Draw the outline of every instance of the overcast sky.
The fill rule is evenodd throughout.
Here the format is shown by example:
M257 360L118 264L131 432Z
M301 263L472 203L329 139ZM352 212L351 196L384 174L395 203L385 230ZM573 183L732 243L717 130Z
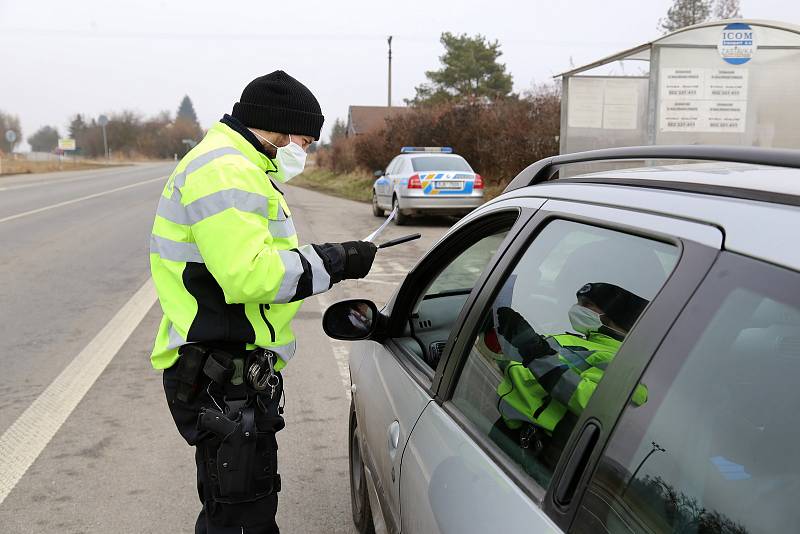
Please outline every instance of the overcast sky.
M324 132L328 133L335 117L346 118L348 105L386 105L387 95L387 35L393 35L393 103L399 105L414 94L414 87L425 81L424 71L437 68L443 50L438 38L443 31L479 33L500 41L507 70L513 75L515 90L522 91L571 67L659 37L658 18L664 16L673 0L576 0L474 1L470 0L385 2L379 1L302 1L196 0L190 1L108 0L0 0L0 110L20 116L25 138L45 124L56 125L63 134L69 117L78 111L89 116L128 108L149 116L166 109L174 114L184 93L190 95L202 126L207 128L233 107L247 82L260 75L282 68L308 86L319 99L326 119ZM800 2L796 0L742 0L742 12L747 18L770 19L800 24Z

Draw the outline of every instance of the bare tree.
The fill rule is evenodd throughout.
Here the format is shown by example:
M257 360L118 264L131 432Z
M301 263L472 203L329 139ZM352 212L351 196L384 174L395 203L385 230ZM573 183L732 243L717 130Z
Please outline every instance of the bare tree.
M10 153L18 143L22 141L22 130L20 125L19 116L8 114L0 110L0 150L9 150ZM8 130L14 131L16 135L16 139L12 144L6 141L5 135Z
M674 0L673 6L669 8L666 17L659 20L659 28L666 33L672 32L682 28L703 22L708 20L711 12L712 0Z
M720 20L741 18L740 4L740 0L716 0L714 8L714 18Z

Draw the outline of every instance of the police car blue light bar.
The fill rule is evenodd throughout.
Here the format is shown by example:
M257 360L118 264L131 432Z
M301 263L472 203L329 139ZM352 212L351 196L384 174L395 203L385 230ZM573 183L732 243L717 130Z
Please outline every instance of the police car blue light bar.
M453 147L414 147L406 146L401 148L401 153L444 153L449 154L453 153Z

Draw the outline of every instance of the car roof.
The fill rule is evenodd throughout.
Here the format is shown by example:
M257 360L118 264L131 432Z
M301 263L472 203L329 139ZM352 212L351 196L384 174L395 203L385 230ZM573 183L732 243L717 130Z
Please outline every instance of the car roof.
M569 178L587 181L594 179L600 180L635 181L642 182L638 185L646 187L648 182L662 186L674 185L677 190L692 190L691 185L719 187L721 196L725 196L725 188L767 193L778 196L791 196L800 198L800 169L763 165L726 162L705 162L671 165L660 165L581 174Z

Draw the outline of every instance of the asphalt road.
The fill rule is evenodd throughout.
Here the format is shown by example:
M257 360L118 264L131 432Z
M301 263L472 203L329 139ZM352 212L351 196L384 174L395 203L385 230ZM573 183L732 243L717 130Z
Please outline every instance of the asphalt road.
M158 196L174 164L150 164L99 170L0 178L0 380L0 446L20 453L0 460L0 533L59 532L63 533L98 532L143 533L190 532L199 507L195 490L193 453L176 432L164 400L160 374L149 367L149 354L161 310L149 301L148 239ZM307 300L297 317L298 354L285 371L287 427L278 436L283 489L280 495L279 520L283 532L322 533L352 533L347 470L347 344L326 339L319 326L323 309L337 299L359 296L385 302L409 268L447 229L449 221L432 219L407 227L389 227L386 239L417 231L423 234L422 240L380 251L372 273L364 281L340 283L333 291ZM371 216L370 206L284 185L301 242L332 242L363 238L381 221ZM122 348L106 350L105 357L115 354L106 367L95 363L99 376L70 404L47 405L46 398L64 399L64 384L75 390L69 372L91 352L102 359L104 346L97 339L117 336ZM134 299L141 304L142 315L125 314ZM64 412L65 420L51 422L47 409ZM125 321L131 331L116 327Z

